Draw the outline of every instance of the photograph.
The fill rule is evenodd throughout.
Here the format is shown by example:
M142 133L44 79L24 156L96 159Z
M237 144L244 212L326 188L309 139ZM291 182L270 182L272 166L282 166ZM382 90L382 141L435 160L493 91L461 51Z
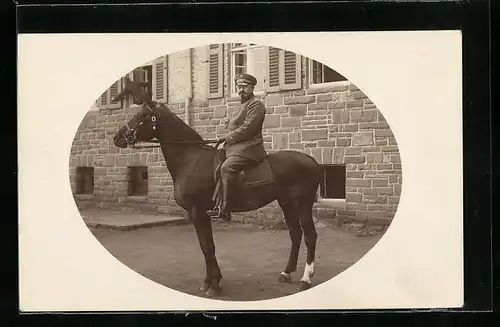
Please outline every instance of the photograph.
M460 308L464 303L464 231L462 121L462 40L460 31L395 31L387 32L166 33L24 34L19 36L19 304L22 312L211 312L313 310L355 310L441 308Z
M255 301L277 298L308 290L333 278L357 262L377 243L391 223L397 211L403 183L401 159L397 140L383 114L359 86L347 79L336 67L295 52L265 44L247 43L212 43L162 55L137 65L106 88L85 115L74 135L69 158L69 177L74 200L85 223L102 246L120 262L141 275L166 287L191 295L228 301Z

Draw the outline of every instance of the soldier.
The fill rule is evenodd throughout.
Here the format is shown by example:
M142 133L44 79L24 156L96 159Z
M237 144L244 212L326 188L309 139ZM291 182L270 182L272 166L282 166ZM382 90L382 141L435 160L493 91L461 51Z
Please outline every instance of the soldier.
M226 158L221 167L221 180L222 192L221 211L219 216L230 216L230 209L228 205L230 198L235 193L231 191L231 184L238 173L245 168L252 164L256 164L267 156L263 142L262 129L266 111L264 104L253 95L254 88L257 83L256 78L249 74L238 74L235 79L237 90L241 100L241 105L226 123L226 130L228 133L223 137L219 138L218 143L224 142L224 147L226 154ZM218 215L211 210L207 213L212 216Z

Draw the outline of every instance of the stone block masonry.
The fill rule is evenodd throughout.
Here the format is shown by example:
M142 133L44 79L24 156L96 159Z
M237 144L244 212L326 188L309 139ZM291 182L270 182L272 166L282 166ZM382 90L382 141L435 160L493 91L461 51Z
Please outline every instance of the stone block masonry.
M308 154L324 165L345 165L345 202L339 205L338 202L321 199L314 205L314 216L319 219L336 219L340 221L376 221L388 224L394 216L402 189L402 166L397 143L388 123L373 103L354 85L343 81L331 87L305 89L300 92L281 92L258 96L265 104L267 113L263 131L265 146L269 153L282 150L294 150ZM158 148L134 150L116 148L112 141L113 134L133 115L128 108L88 113L76 133L71 150L69 175L72 189L76 191L76 166L94 166L94 193L90 195L84 194L74 194L79 207L95 206L117 210L162 213L174 215L185 215L173 198L173 184L162 155ZM190 124L203 138L215 138L223 135L223 125L228 116L238 108L239 99L225 98L192 101L190 111ZM147 166L147 195L141 196L128 195L129 178L127 169L131 166ZM263 217L267 219L282 219L282 214L275 202L266 207L252 212L236 215L243 217ZM185 119L184 103L170 103L169 107L181 118Z

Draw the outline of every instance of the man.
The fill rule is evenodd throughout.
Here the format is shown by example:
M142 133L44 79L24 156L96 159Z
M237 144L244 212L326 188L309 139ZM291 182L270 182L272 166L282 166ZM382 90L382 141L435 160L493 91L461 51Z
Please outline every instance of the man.
M226 124L226 128L227 134L218 140L220 143L224 142L224 148L226 152L226 158L221 167L221 176L222 196L221 211L219 216L225 217L230 216L230 197L235 194L231 190L232 183L237 174L242 170L252 164L256 164L267 156L263 142L262 129L266 111L264 104L253 95L254 88L257 83L256 78L249 74L238 74L235 79L237 91L241 99L241 105L231 117ZM218 215L212 209L207 213L212 216Z

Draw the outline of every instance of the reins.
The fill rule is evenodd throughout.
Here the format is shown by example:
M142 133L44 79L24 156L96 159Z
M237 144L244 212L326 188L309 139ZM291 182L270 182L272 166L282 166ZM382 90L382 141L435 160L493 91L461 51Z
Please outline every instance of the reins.
M146 143L159 143L160 145L152 145L136 146L135 144L131 147L136 149L145 148L156 148L161 147L161 143L162 144L202 144L200 145L209 144L217 144L219 140L204 140L194 141L190 140L182 141L165 141L161 142L157 140L153 140Z

